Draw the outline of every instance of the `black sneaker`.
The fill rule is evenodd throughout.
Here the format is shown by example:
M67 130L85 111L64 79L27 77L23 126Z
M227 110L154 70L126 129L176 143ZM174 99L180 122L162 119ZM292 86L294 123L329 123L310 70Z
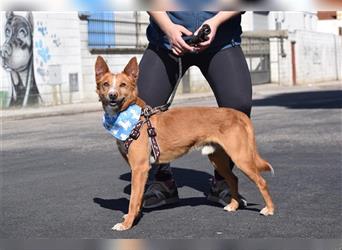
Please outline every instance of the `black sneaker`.
M212 186L211 186L209 194L207 195L207 199L210 201L221 204L221 205L225 206L229 204L231 200L231 196L229 188L225 180L222 180L218 181L212 181ZM240 208L247 207L247 201L244 197L239 194L238 196L239 200L239 206Z
M143 207L146 208L154 208L169 204L175 203L179 201L179 198L177 188L174 181L173 180L173 184L171 188L166 185L165 182L159 181L154 181L147 189L145 193L144 194Z

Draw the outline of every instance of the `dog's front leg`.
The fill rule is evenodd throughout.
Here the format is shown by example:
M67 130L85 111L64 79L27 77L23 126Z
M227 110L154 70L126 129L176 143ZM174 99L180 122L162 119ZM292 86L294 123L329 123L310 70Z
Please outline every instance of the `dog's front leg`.
M128 214L123 217L124 221L122 223L118 223L111 229L121 231L130 229L133 225L134 221L138 216L142 205L144 190L147 181L149 169L150 167L149 162L145 162L147 163L140 164L132 167L131 189L131 193Z

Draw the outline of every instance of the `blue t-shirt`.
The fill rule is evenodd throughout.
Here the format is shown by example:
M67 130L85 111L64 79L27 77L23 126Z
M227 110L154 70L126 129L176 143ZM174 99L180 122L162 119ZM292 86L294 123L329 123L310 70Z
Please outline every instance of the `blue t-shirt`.
M240 44L242 31L241 26L241 14L238 14L221 24L218 28L214 39L210 45L208 49L220 49ZM177 11L173 12L167 12L167 14L173 23L178 24L183 26L189 30L194 33L203 23L205 21L215 16L218 12L202 11L196 11L192 12L188 11ZM159 27L152 17L150 17L150 23L147 29L147 37L150 43L154 46L170 50L171 48L170 44L167 37L163 31Z

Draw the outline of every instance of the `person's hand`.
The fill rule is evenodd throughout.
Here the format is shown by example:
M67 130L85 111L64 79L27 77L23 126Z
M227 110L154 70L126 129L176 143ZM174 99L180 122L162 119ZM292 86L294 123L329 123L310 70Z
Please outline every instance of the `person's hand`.
M187 52L191 52L194 51L194 47L189 46L183 39L182 36L183 34L187 36L193 35L192 34L192 32L187 29L183 26L175 24L171 24L165 31L166 34L170 43L172 51L175 55L180 56Z
M195 52L200 52L208 48L213 40L214 40L217 30L218 26L220 25L218 21L216 19L212 18L207 20L199 27L199 29L193 34L197 35L199 31L204 24L208 24L210 26L211 30L210 34L208 36L209 39L206 41L198 44L194 49Z

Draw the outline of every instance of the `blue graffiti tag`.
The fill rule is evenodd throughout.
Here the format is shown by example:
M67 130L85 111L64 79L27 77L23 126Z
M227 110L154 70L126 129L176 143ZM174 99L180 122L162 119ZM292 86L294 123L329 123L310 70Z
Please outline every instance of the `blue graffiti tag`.
M37 27L38 32L39 32L44 36L48 33L47 28L45 25L44 27L42 22L37 22L38 29Z
M52 34L54 35L51 35L52 42L57 46L55 47L59 47L61 44L60 38L58 38L56 34Z
M45 64L46 63L50 60L51 56L49 53L49 48L47 47L44 48L42 40L40 40L36 42L35 45L37 49L38 54L42 60L43 60Z

